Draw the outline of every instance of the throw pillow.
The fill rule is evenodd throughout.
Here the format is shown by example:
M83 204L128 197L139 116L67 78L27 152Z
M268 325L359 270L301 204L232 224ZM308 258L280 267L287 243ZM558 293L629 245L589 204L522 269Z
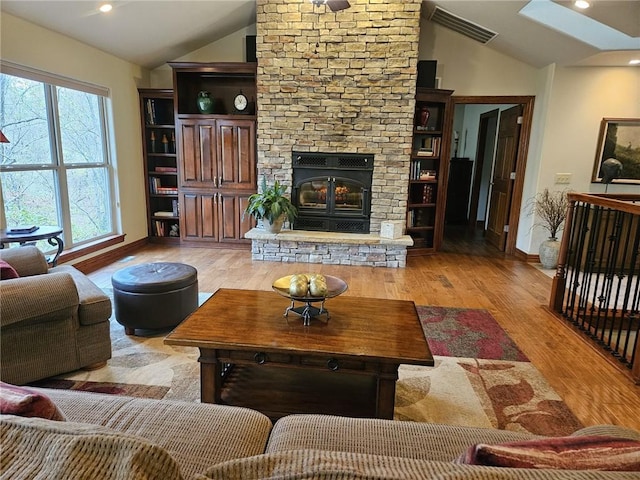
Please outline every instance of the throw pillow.
M11 265L5 261L0 259L0 280L10 279L14 278L18 278L19 276L15 269Z
M640 471L640 441L616 437L602 436L588 436L576 437L557 437L499 444L495 445L481 444L473 445L457 459L457 463L476 465L519 468L616 471Z
M45 395L34 390L5 383L0 381L0 413L26 417L38 417L51 420L64 421L65 417L53 402Z

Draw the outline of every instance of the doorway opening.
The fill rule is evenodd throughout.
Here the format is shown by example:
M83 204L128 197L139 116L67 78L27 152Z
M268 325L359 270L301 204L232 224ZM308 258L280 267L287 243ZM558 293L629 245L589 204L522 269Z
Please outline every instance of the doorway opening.
M516 254L516 242L533 112L534 96L489 96L459 97L453 96L454 111L452 131L453 145L447 184L447 198L443 244L443 250L460 250L454 245L462 242L476 250L483 250L512 255Z

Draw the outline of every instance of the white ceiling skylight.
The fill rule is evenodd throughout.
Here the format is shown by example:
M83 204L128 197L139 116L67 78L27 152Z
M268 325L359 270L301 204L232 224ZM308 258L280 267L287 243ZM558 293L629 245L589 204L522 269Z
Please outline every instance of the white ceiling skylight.
M532 0L519 11L521 15L590 45L603 51L620 50L640 50L640 37L633 37L597 21L589 17L549 0Z

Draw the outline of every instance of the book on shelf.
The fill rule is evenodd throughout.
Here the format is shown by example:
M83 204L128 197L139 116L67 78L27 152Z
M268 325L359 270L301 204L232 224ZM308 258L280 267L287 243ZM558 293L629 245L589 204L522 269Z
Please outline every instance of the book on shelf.
M435 170L420 170L419 175L419 180L435 181L436 180L436 176L437 174Z
M153 99L147 99L146 103L147 123L150 125L154 125L157 123L156 118L156 109L155 100Z
M156 166L154 169L155 172L160 173L177 173L177 167L163 166Z
M433 203L433 194L434 190L432 185L425 185L423 186L422 197L422 203L425 204L429 204Z
M415 152L415 154L418 156L435 156L434 151L431 149L424 149L422 148Z
M156 194L178 194L178 187L170 187L162 186L160 178L156 177L152 177L149 179L150 185L150 189L151 193Z
M172 195L178 194L178 188L176 187L157 187L155 193L159 194Z
M415 161L411 163L410 178L411 180L434 181L436 180L437 176L436 170L430 169L425 169L421 168L421 161Z
M408 211L407 212L407 218L406 222L408 227L414 227L414 210L410 210Z
M157 211L153 213L153 216L162 217L174 217L174 215L173 211Z
M178 217L179 215L179 204L177 199L173 199L172 202L172 212L174 217Z
M427 156L438 156L440 151L441 138L437 136L430 136L423 138L421 146L418 150L417 154ZM423 151L425 153L419 153Z
M163 221L157 220L154 223L155 236L166 236L166 223Z

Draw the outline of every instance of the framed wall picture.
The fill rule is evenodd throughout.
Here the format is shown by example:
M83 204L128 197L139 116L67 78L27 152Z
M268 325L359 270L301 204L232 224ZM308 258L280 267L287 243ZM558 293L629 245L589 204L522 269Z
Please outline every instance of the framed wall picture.
M626 119L602 118L592 178L592 183L606 182L611 176L611 167L613 166L616 173L612 183L633 184L640 184L640 119Z

